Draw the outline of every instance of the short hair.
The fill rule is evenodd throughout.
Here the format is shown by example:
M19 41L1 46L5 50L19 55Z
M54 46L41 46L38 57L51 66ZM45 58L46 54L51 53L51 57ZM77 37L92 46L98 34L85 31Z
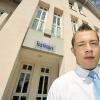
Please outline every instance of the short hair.
M99 42L99 37L96 31L95 31L87 24L83 23L78 29L73 36L71 41L72 47L74 47L75 37L78 32L89 31L94 31L96 33L97 39Z

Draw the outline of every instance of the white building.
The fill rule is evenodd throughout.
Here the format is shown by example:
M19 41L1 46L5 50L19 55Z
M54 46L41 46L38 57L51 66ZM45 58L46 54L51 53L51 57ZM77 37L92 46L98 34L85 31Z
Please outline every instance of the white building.
M0 100L46 100L47 92L54 79L66 72L74 68L75 66L75 59L70 49L71 47L71 39L74 33L77 29L79 25L83 23L87 23L93 28L100 34L100 12L94 7L90 1L91 0L21 0L0 0Z

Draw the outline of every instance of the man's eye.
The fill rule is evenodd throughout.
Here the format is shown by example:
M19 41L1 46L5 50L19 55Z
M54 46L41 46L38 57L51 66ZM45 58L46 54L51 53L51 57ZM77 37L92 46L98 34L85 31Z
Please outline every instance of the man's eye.
M78 44L78 46L84 46L86 44Z
M90 44L92 45L98 45L98 43L97 42L93 42L93 43Z
M98 43L90 43L96 45Z

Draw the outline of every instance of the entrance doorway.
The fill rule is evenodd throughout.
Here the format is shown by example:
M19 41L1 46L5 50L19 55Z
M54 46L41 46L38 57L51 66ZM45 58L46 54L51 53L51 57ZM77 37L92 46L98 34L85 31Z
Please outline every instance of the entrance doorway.
M50 66L43 64L28 64L25 63L21 64L21 67L19 71L17 71L18 73L18 75L16 83L14 87L12 97L11 95L11 100L46 100L47 94L50 87L53 81L57 76L58 78L58 67L52 68L52 66ZM56 74L54 73L57 72Z

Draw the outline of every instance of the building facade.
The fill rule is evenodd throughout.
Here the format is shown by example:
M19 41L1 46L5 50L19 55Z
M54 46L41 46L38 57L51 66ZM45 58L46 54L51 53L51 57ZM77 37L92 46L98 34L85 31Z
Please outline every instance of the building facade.
M93 6L89 0L1 0L0 3L0 58L0 100L46 100L47 93L51 85L54 80L55 79L66 72L69 71L75 67L75 59L70 49L71 47L71 39L73 35L77 29L82 23L86 23L90 25L93 29L97 31L100 36L100 12Z

